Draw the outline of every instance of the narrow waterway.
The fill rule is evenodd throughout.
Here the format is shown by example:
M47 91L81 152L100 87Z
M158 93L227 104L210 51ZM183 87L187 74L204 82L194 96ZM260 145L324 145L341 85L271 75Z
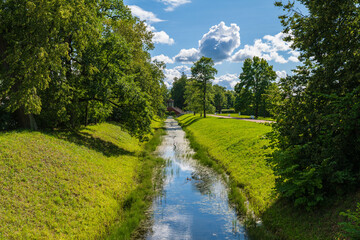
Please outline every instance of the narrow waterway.
M174 119L168 118L166 121L166 130L167 134L157 151L160 156L168 161L165 170L165 179L162 192L158 198L153 202L153 224L146 235L146 239L150 240L167 239L175 240L200 239L247 239L243 226L239 222L234 209L229 205L228 198L228 190L225 183L219 175L209 168L199 165L192 157L193 151L190 147L188 141L185 137L185 133Z

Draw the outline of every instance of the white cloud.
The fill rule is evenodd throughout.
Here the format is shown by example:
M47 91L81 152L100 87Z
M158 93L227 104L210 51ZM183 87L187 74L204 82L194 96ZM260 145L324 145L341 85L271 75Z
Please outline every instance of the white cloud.
M140 20L145 21L149 23L155 23L165 21L158 18L157 17L154 13L144 10L141 8L135 5L130 5L127 7L129 7L133 15L139 18Z
M175 77L178 78L180 78L182 74L183 73L189 77L190 77L191 73L191 68L187 66L183 65L182 66L178 66L174 68L170 69L165 69L164 71L165 77L164 82L168 89L169 88L171 87Z
M167 6L169 7L165 8L165 11L172 11L176 8L182 5L187 3L191 3L191 1L189 0L158 0L163 3Z
M287 51L291 50L291 43L283 40L286 37L290 35L282 32L280 32L274 36L268 35L264 36L263 39L267 40L272 46L276 51Z
M204 34L202 38L199 42L199 48L183 49L174 58L176 62L190 63L198 60L202 56L211 57L215 62L219 62L230 58L235 49L240 46L240 28L236 24L232 24L228 27L224 22L220 22L219 24L211 27L208 33Z
M281 78L286 78L287 76L287 72L284 70L280 71L276 71L277 79L279 80Z
M159 44L164 44L173 45L175 41L174 40L174 39L169 36L166 32L162 31L156 31L156 28L151 25L152 23L156 23L164 21L158 18L157 17L154 13L147 11L146 11L139 7L135 5L130 5L127 7L129 7L133 15L139 18L140 20L145 21L145 24L147 28L147 30L153 32L154 35L152 39L154 43Z
M170 64L174 63L174 60L167 56L163 54L162 54L160 55L159 55L152 57L152 61L156 61L155 60L163 62L166 64Z
M200 53L198 49L192 48L190 49L182 49L179 53L179 54L174 57L175 62L190 63L197 61L200 57Z
M243 49L241 49L232 56L232 61L238 62L243 61L247 58L251 58L257 56L265 59L268 61L272 60L276 62L284 64L290 61L294 62L298 62L298 57L300 53L291 49L291 42L287 42L282 39L290 35L281 32L273 36L267 35L260 39L255 40L254 45L245 45ZM285 52L291 55L288 59L284 59L286 58L278 53L281 52Z
M213 80L213 84L217 84L221 86L226 87L228 89L234 89L235 85L239 82L238 74L227 74L220 76L216 77L214 81Z
M224 22L220 22L219 24L211 27L208 33L204 34L202 38L199 42L199 51L202 56L210 57L216 62L228 59L236 48L240 47L240 27L235 24L231 24L230 27L227 27Z
M153 32L154 34L153 39L152 39L154 43L159 43L164 44L173 45L175 42L173 38L170 38L170 37L166 32L162 31L158 32Z

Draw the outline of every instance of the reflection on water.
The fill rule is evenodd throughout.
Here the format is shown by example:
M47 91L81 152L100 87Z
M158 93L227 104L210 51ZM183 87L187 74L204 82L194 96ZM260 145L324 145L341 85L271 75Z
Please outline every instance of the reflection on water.
M162 194L153 202L153 225L145 238L150 240L167 239L178 240L195 239L247 239L243 228L239 223L235 211L229 206L228 201L227 189L220 176L208 168L198 165L191 157L193 152L189 145L188 141L185 137L185 133L173 118L166 119L167 134L164 138L162 145L157 150L159 155L167 160L165 179Z

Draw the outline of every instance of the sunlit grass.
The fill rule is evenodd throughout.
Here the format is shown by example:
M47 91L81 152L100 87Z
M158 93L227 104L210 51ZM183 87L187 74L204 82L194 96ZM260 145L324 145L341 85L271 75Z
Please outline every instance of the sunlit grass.
M237 186L244 190L251 203L250 207L254 210L257 215L262 217L263 225L257 227L253 220L247 221L248 234L254 239L299 239L338 240L343 239L339 223L346 220L338 214L356 207L360 194L359 192L328 202L319 208L308 211L294 207L293 203L281 199L277 199L277 195L273 195L274 177L272 170L265 160L267 154L271 153L272 149L266 148L269 143L264 136L267 132L271 131L271 127L262 124L231 119L224 119L209 117L205 119L198 116L184 115L177 119L187 131L190 141L197 152L200 160L205 159L204 163L210 166L223 169L232 177L230 197L237 204L239 212L244 213L244 200L241 194L234 190ZM209 157L217 162L220 166L211 162L207 162Z
M237 113L229 113L231 114L227 113L229 114L218 114L216 115L223 116L229 116L230 114L230 117L242 118L247 119L251 119L251 116L249 115L240 115ZM274 119L269 117L263 117L259 116L257 119L259 120L263 120L274 121Z
M265 159L266 155L271 153L271 149L267 148L269 141L265 138L265 134L269 132L271 128L262 124L244 121L239 121L231 119L225 119L209 117L204 119L197 116L189 115L184 115L177 119L191 134L194 137L195 141L207 149L208 154L217 161L229 174L238 186L242 188L250 201L251 207L257 213L262 212L272 201L271 195L273 190L275 178L271 169L268 165Z
M143 152L145 145L114 124L105 123L85 128L78 132L53 132L47 133L24 131L14 131L0 134L0 238L11 239L96 239L107 235L110 227L116 220L119 225L127 220L124 216L126 209L123 205L130 195L139 185L146 160ZM161 125L161 121L155 124Z

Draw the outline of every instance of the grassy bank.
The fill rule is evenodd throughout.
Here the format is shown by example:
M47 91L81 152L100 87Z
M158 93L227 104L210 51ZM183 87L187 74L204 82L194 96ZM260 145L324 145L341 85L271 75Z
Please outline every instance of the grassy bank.
M250 222L248 226L249 234L255 239L270 239L327 240L344 239L339 223L347 220L338 214L349 209L354 210L360 199L360 192L348 195L342 198L327 202L321 207L311 211L295 208L292 203L277 199L272 190L275 178L270 167L265 160L265 156L272 151L267 148L268 142L264 137L267 132L271 131L271 127L256 123L231 119L207 118L206 119L191 115L183 115L177 119L185 129L193 147L197 152L198 158L208 165L225 170L231 177L232 192L230 196L236 202L240 203L240 208L245 198L232 189L239 187L250 202L250 206L263 220L263 226L257 226ZM218 163L213 163L205 159L211 159Z
M114 124L104 123L85 128L77 132L51 132L47 133L24 131L15 131L0 134L0 197L0 238L9 239L96 239L105 237L109 234L109 230L122 232L123 236L128 236L141 219L136 211L143 211L146 207L146 198L140 196L138 202L133 193L139 193L139 189L143 189L146 195L150 196L151 182L148 177L152 174L151 170L160 160L155 160L146 151L152 150L159 141L159 131L156 138L148 143L142 143ZM153 123L153 129L158 128L163 124L159 121Z
M271 170L268 166L265 160L265 155L271 153L270 149L266 148L269 142L263 136L272 129L262 124L258 124L251 122L228 119L216 118L209 117L204 119L191 115L184 115L178 118L181 125L186 127L198 144L204 147L209 155L219 163L243 191L249 200L251 209L258 213L262 212L272 201L271 193L274 186L274 176Z

